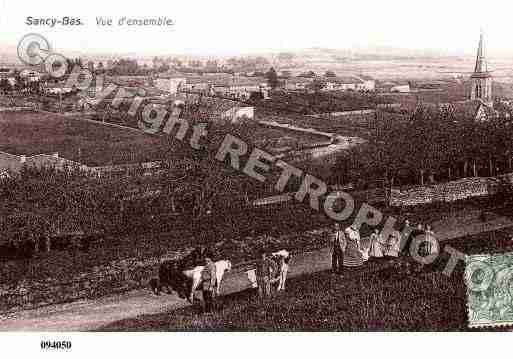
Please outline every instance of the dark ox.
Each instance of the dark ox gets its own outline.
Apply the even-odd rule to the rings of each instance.
[[[175,290],[180,298],[186,298],[192,286],[192,281],[183,273],[184,269],[191,268],[203,264],[203,257],[206,255],[212,255],[212,253],[204,248],[200,247],[195,249],[185,257],[175,260],[169,260],[162,262],[159,268],[159,273],[158,278],[153,278],[149,283],[152,290],[156,295],[160,295],[160,293],[164,288],[169,295]]]

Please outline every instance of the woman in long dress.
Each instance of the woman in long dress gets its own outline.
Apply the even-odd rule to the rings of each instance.
[[[369,255],[370,257],[381,258],[383,257],[383,248],[382,237],[378,229],[375,229],[373,233],[371,234],[370,239],[370,250]]]
[[[400,240],[401,236],[399,232],[398,231],[394,231],[390,234],[389,239],[387,244],[387,248],[384,254],[388,257],[397,257],[399,256],[400,248]]]
[[[360,237],[359,233],[357,229],[353,227],[346,228],[346,245],[343,260],[343,267],[355,267],[363,265],[363,256],[360,247]]]
[[[426,225],[425,233],[426,239],[426,255],[429,255],[439,253],[438,242],[430,225]]]

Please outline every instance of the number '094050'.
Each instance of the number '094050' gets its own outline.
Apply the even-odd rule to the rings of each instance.
[[[71,345],[71,341],[41,341],[40,345],[43,350],[51,349],[52,350],[67,350],[71,349],[72,343]]]

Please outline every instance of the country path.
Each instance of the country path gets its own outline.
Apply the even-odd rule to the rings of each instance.
[[[0,316],[0,331],[36,331],[40,332],[93,331],[116,321],[145,314],[154,314],[167,312],[190,305],[185,299],[180,299],[174,294],[163,294],[159,296],[154,295],[149,289],[140,289],[121,294],[113,295],[91,300],[82,300],[70,303],[47,306],[35,309],[22,311],[5,316]],[[513,226],[513,221],[504,217],[497,217],[485,223],[461,221],[453,221],[449,224],[439,222],[435,228],[439,240],[445,240],[483,232],[501,229]],[[328,247],[320,250],[295,254],[291,263],[289,277],[295,277],[324,270],[331,269],[331,257]],[[241,291],[251,287],[246,271],[235,266],[233,270],[225,276],[222,286],[222,295]]]

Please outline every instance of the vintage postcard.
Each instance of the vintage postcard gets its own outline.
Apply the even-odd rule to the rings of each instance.
[[[511,8],[506,2],[431,1],[427,2],[362,0],[357,2],[230,1],[50,2],[0,0],[0,333],[139,332],[436,332],[509,331],[513,330],[513,60]],[[72,337],[51,335],[40,338],[40,351],[72,351]]]

